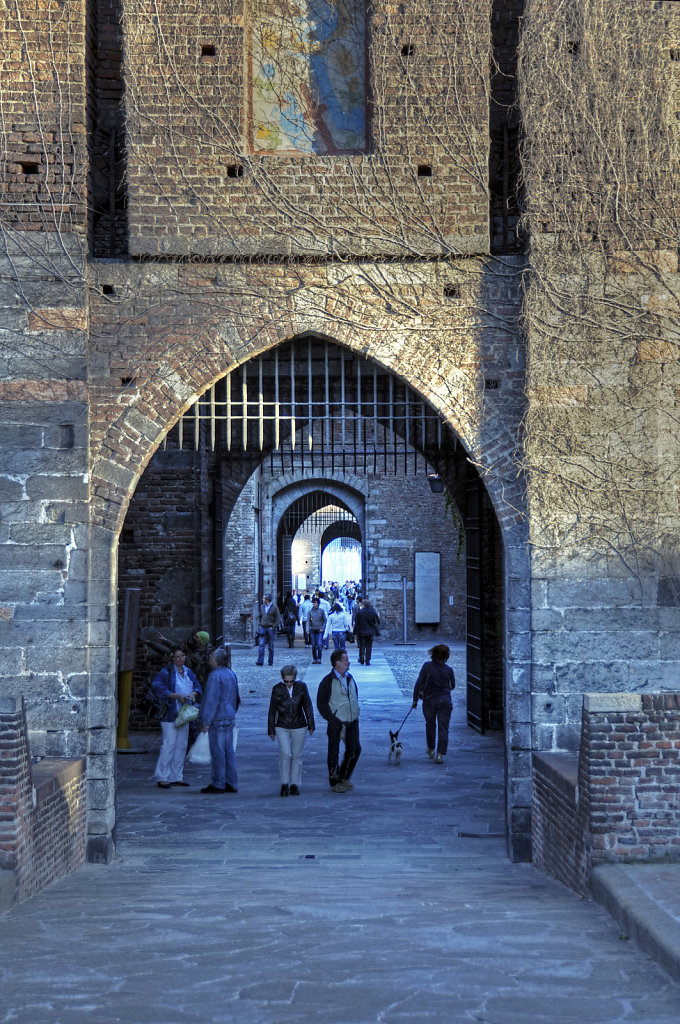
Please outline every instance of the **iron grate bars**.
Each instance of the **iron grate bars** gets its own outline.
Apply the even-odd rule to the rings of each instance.
[[[268,455],[275,469],[306,469],[316,472],[426,474],[433,466],[440,471],[455,457],[456,439],[450,430],[442,429],[441,417],[410,387],[386,369],[327,340],[309,335],[278,346],[233,370],[197,400],[168,435],[165,443],[174,448],[217,449],[231,458],[252,461],[253,466]]]

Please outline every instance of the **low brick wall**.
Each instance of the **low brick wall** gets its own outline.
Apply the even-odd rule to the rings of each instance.
[[[85,862],[86,840],[86,796],[84,759],[45,758],[35,765],[31,765],[23,698],[0,698],[0,869],[12,871],[16,878],[15,900],[19,901],[37,892],[59,877],[75,870]]]
[[[585,890],[587,877],[587,862],[583,830],[578,814],[578,756],[569,754],[542,754],[533,756],[532,858],[535,865],[575,891],[581,892]]]
[[[646,694],[617,693],[584,695],[580,754],[534,754],[533,763],[532,843],[534,863],[579,893],[587,890],[591,869],[599,864],[629,861],[680,860],[680,803],[677,798],[680,781],[680,694]]]

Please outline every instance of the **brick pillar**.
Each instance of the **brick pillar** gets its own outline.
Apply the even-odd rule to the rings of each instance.
[[[0,697],[0,868],[17,872],[18,888],[21,884],[20,874],[30,873],[31,849],[31,813],[33,805],[29,747],[28,748],[24,703],[22,697]]]

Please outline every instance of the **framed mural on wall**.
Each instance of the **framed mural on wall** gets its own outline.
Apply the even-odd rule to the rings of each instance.
[[[252,153],[332,154],[362,152],[367,149],[367,53],[366,6],[363,0],[251,0],[250,9],[248,68],[248,146]]]

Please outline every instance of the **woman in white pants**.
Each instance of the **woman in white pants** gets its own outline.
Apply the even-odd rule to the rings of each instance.
[[[186,654],[180,647],[176,647],[173,651],[171,664],[160,671],[153,681],[152,687],[160,702],[167,705],[167,713],[161,722],[162,736],[162,744],[155,771],[155,777],[160,788],[169,788],[173,786],[189,786],[183,779],[183,771],[189,735],[189,723],[176,727],[175,721],[182,705],[186,702],[194,703],[201,695],[201,687],[194,673],[185,664]]]
[[[280,796],[299,795],[299,787],[301,779],[302,757],[307,731],[310,735],[314,732],[315,726],[312,703],[306,684],[296,679],[297,671],[295,665],[285,665],[281,670],[282,681],[274,686],[272,690],[268,719],[268,734],[272,740],[277,739],[279,746],[279,768],[281,785]]]

